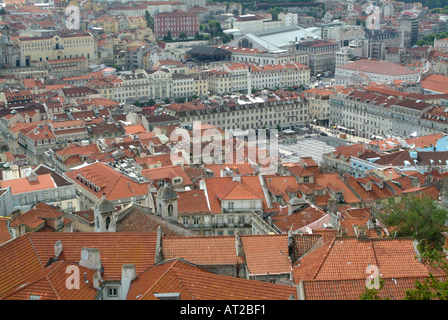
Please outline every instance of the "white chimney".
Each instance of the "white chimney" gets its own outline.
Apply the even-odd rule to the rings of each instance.
[[[96,270],[100,270],[102,265],[100,258],[99,250],[95,248],[82,248],[81,253],[81,258],[79,262],[79,265],[87,268]]]
[[[136,269],[134,264],[123,264],[122,269],[121,283],[122,289],[122,300],[125,300],[127,296],[131,282],[136,278]]]
[[[62,249],[62,244],[61,240],[59,240],[54,244],[55,258],[56,259],[57,259],[61,253],[63,248]]]

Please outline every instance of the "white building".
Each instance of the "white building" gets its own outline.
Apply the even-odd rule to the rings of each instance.
[[[405,80],[411,82],[418,82],[420,79],[420,73],[398,65],[393,63],[382,61],[366,59],[361,59],[336,68],[335,77],[336,85],[349,85],[366,82],[384,82],[398,80]]]

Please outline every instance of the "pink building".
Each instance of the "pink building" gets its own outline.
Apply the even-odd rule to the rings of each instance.
[[[177,38],[181,32],[185,32],[189,36],[194,37],[199,30],[199,17],[194,14],[178,10],[174,10],[173,12],[167,12],[159,14],[154,17],[154,31],[156,38],[161,38],[165,37],[169,30],[172,38]]]

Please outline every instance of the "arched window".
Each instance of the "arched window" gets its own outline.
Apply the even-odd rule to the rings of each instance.
[[[110,229],[109,228],[110,222],[111,221],[110,217],[106,217],[105,223],[106,221],[106,230]]]
[[[239,43],[239,47],[246,48],[252,48],[252,44],[249,40],[245,39],[242,39]]]
[[[96,228],[99,229],[99,220],[97,216],[96,219]]]
[[[169,204],[168,209],[168,215],[171,216],[172,216],[173,212],[173,205],[171,204]]]

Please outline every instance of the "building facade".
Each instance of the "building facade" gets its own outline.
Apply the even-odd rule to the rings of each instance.
[[[172,38],[178,38],[181,32],[183,32],[189,37],[195,37],[196,33],[199,32],[199,18],[197,15],[182,11],[178,10],[174,10],[173,12],[167,12],[158,14],[154,18],[154,33],[156,38],[162,38],[168,35],[168,30]]]

